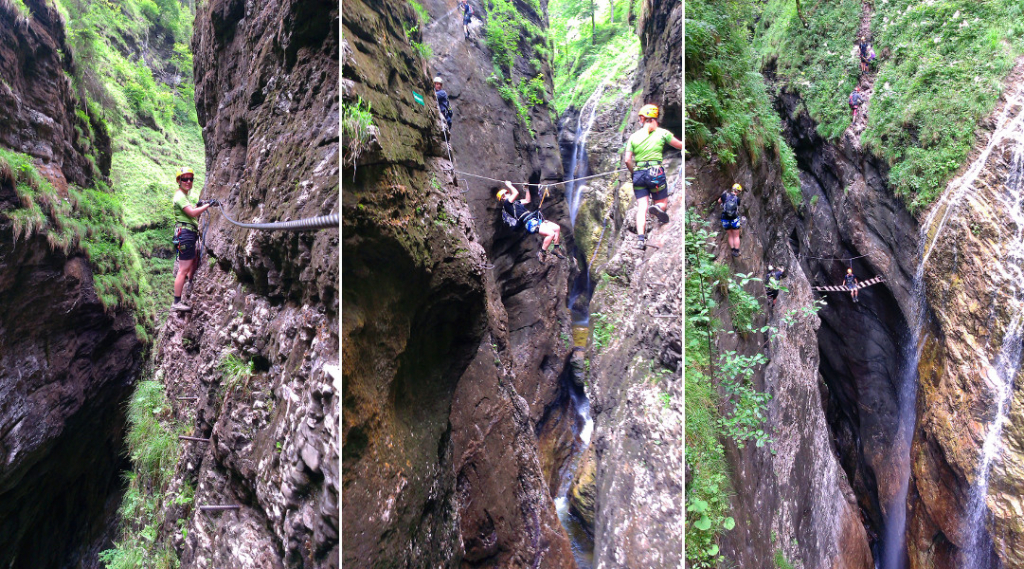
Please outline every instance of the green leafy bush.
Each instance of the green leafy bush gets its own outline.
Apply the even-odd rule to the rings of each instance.
[[[767,157],[780,163],[782,168],[782,182],[794,208],[802,204],[797,165],[793,152],[783,139],[781,121],[771,105],[763,78],[757,71],[747,32],[747,24],[753,20],[753,5],[742,3],[720,3],[707,0],[688,2],[685,26],[685,60],[686,106],[685,141],[687,152],[716,158],[725,165],[735,164],[742,152],[754,166]]]

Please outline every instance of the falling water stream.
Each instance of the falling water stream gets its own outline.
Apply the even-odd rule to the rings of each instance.
[[[1000,307],[1013,318],[1006,328],[1000,348],[994,362],[986,365],[986,379],[996,406],[995,416],[986,431],[975,481],[968,496],[967,510],[964,524],[966,539],[959,562],[963,567],[982,568],[997,566],[998,560],[992,558],[992,543],[986,526],[988,482],[992,464],[998,459],[1001,449],[1000,441],[1003,427],[1006,422],[1013,391],[1013,381],[1020,367],[1022,351],[1022,323],[1024,304],[1024,269],[1024,210],[1024,113],[1020,110],[1024,101],[1024,89],[1019,88],[1007,100],[995,120],[995,127],[985,147],[963,175],[950,183],[938,204],[932,209],[923,226],[923,243],[928,242],[927,233],[941,211],[941,218],[930,241],[924,249],[915,284],[916,289],[920,288],[924,266],[938,241],[944,225],[966,198],[969,207],[986,207],[970,202],[982,199],[978,194],[984,188],[992,191],[998,213],[1009,220],[1015,228],[1015,235],[1005,243],[1005,259],[1001,266],[993,269],[999,286],[1010,291],[1011,306]],[[992,188],[976,183],[994,150],[1007,144],[1014,144],[1011,168],[1004,185]],[[905,568],[905,518],[897,535],[890,535],[887,521],[887,543],[899,543],[898,553],[894,553],[892,562],[887,554],[883,569],[901,569]],[[898,528],[893,524],[893,533]]]
[[[1010,134],[1017,140],[1010,171],[1004,185],[1005,191],[997,193],[999,211],[1012,220],[1016,230],[1012,240],[1007,243],[1005,260],[1002,267],[1005,272],[1003,285],[1011,290],[1010,306],[1004,307],[1013,319],[1006,328],[1001,347],[993,365],[988,366],[986,374],[996,405],[996,414],[985,436],[977,479],[968,498],[967,517],[968,541],[964,551],[964,560],[968,567],[993,567],[992,549],[986,526],[988,483],[992,465],[999,456],[1001,433],[1006,422],[1013,391],[1013,383],[1021,364],[1022,348],[1022,323],[1024,304],[1024,288],[1020,285],[1024,277],[1024,209],[1024,134],[1018,121],[1018,128]]]
[[[593,427],[589,402],[582,388],[572,385],[570,393],[574,407],[579,415],[582,426],[578,435],[582,443],[577,454],[569,459],[574,467],[568,468],[555,500],[558,516],[569,536],[574,556],[579,569],[591,569],[593,565],[594,538],[570,510],[568,495],[572,478],[581,456],[589,445]],[[574,144],[565,172],[566,179],[589,176],[589,166],[585,145],[596,118],[598,103],[604,88],[604,80],[584,104],[578,116]],[[593,287],[585,257],[575,249],[569,252],[581,259],[580,272],[573,281],[567,301],[572,317],[573,327],[589,327],[589,305]],[[577,182],[566,182],[565,193],[571,222],[574,226],[586,189],[584,184]]]

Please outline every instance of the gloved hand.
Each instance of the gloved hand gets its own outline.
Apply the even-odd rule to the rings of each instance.
[[[200,207],[204,205],[206,205],[207,202],[203,200],[199,200],[196,204],[196,207]]]
[[[218,199],[213,199],[208,202],[211,206],[215,207],[219,207],[222,205],[221,204]]]

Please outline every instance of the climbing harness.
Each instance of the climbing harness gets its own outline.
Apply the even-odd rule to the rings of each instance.
[[[850,292],[854,290],[858,290],[866,287],[885,282],[883,276],[876,276],[874,278],[859,282],[854,288],[849,288],[845,285],[839,286],[827,286],[811,287],[813,291],[832,292]]]

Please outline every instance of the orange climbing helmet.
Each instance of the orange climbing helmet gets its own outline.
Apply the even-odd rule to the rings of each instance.
[[[640,110],[638,114],[642,117],[648,118],[657,119],[659,115],[659,110],[657,106],[652,104],[645,104]]]
[[[176,181],[180,182],[181,177],[186,174],[190,174],[194,176],[194,171],[190,168],[185,167],[178,169],[176,176]]]

